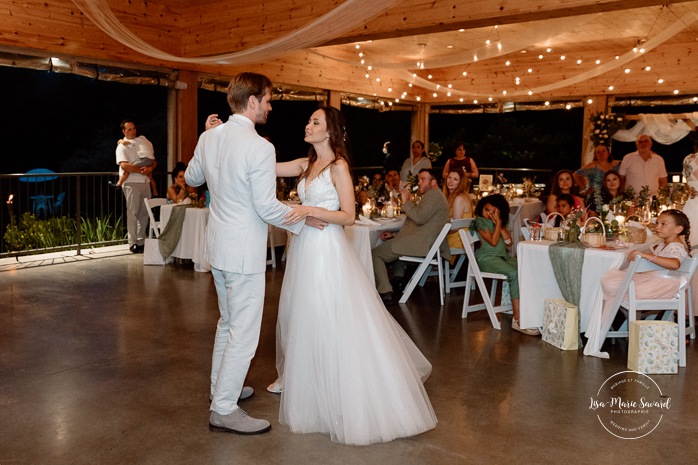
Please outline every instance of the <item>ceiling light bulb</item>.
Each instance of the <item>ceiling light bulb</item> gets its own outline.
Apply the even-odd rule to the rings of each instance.
[[[529,73],[532,73],[533,72],[532,68],[530,68],[526,71]]]
[[[399,103],[400,100],[397,98],[395,100],[396,103]]]
[[[676,89],[672,92],[676,95],[677,93],[678,95],[680,91],[677,89]]]
[[[645,49],[644,48],[640,48],[639,51],[641,53],[645,53]]]
[[[510,66],[510,61],[507,60],[505,63],[506,66]]]
[[[428,79],[432,79],[432,75],[430,73],[428,76]]]
[[[455,47],[452,45],[447,45],[446,49],[447,48],[448,49],[452,49]]]
[[[620,59],[620,56],[616,55],[615,58],[616,60]]]
[[[630,69],[628,68],[627,68],[623,71],[627,74],[630,73]]]
[[[364,55],[363,51],[362,53],[361,51],[359,54],[359,57],[363,57]]]
[[[506,89],[505,91],[504,89],[502,92],[503,95],[506,95],[507,93]]]
[[[580,60],[579,58],[577,61],[577,64],[581,64],[582,62],[581,58]]]
[[[417,101],[421,101],[421,97],[419,96],[417,96],[416,99]]]
[[[376,82],[380,82],[381,80],[378,76],[376,79]]]
[[[651,67],[650,66],[646,66],[645,69],[645,71],[650,71],[651,69]]]
[[[593,99],[589,98],[587,101],[587,104],[591,104],[593,103]]]
[[[547,100],[544,104],[545,106],[549,106],[550,104],[549,100],[548,102]]]
[[[410,83],[409,82],[408,87],[412,88],[410,87],[413,87],[413,85],[414,84]]]
[[[635,47],[631,50],[635,53],[637,53],[638,50],[637,47]]]
[[[355,45],[356,49],[360,49],[360,45],[358,44]]]
[[[613,84],[612,86],[611,84],[608,88],[608,90],[611,90],[611,92],[614,88]]]
[[[392,92],[392,87],[388,87],[388,92]]]
[[[472,103],[477,104],[478,102],[478,100],[476,99],[472,101],[474,102]]]
[[[365,60],[361,59],[363,60],[360,60],[360,62],[362,65],[365,64]]]
[[[543,59],[543,55],[542,54],[538,56],[539,59]]]
[[[561,55],[560,58],[560,60],[564,61],[566,58],[566,56],[565,55]]]
[[[498,42],[497,45],[498,50],[502,51],[500,50],[502,50],[502,46],[501,42]]]
[[[449,92],[451,91],[447,92],[447,96],[451,97],[449,96],[451,96],[451,92]]]
[[[552,50],[551,48],[547,48],[546,50],[549,54]]]
[[[436,84],[436,89],[439,90],[441,86],[439,85],[441,84]]]
[[[370,64],[367,68],[369,71],[372,70],[372,66]]]
[[[489,39],[488,38],[485,42],[486,45],[490,45],[490,43],[491,43]]]
[[[462,32],[461,33],[466,31],[464,30],[466,29],[459,29],[458,32]]]
[[[437,97],[437,93],[435,91],[433,94],[433,97]]]
[[[461,103],[465,100],[461,97],[459,100]]]
[[[452,84],[449,83],[447,87],[450,89],[451,87],[452,89]]]
[[[571,108],[571,105],[570,104],[566,104],[565,108],[568,110],[572,109]]]
[[[488,101],[492,101],[493,100],[491,96],[490,98],[489,96]]]
[[[530,90],[529,89],[528,94],[529,96],[533,94],[534,93]]]
[[[412,77],[415,78],[417,77],[416,73],[413,73]]]
[[[601,62],[598,58],[595,62],[598,66]]]
[[[365,76],[365,78],[369,78],[370,77],[368,73],[366,73]]]
[[[462,75],[465,76],[467,76],[468,72],[467,74],[467,71],[463,71]]]

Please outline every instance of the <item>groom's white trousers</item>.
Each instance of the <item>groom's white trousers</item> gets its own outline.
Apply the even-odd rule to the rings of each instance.
[[[237,409],[237,403],[252,359],[258,346],[263,310],[265,287],[265,273],[247,274],[235,273],[212,268],[212,273],[217,293],[220,316],[217,326],[212,359],[211,382],[212,410],[222,415],[226,415]]]

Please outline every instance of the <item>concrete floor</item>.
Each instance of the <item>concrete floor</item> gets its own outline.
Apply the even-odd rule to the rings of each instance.
[[[121,252],[104,258],[44,266],[5,267],[0,276],[0,465],[29,464],[379,464],[581,464],[658,463],[695,464],[698,450],[695,392],[698,379],[698,357],[695,340],[688,348],[688,366],[677,374],[652,376],[672,404],[654,433],[637,440],[620,440],[603,429],[588,404],[606,378],[626,368],[626,340],[610,346],[611,360],[584,357],[579,351],[562,352],[536,338],[512,332],[507,314],[501,332],[493,329],[484,313],[461,320],[462,289],[455,290],[440,309],[435,283],[417,290],[406,305],[389,308],[435,367],[426,387],[440,423],[436,429],[416,437],[365,447],[338,446],[321,434],[297,435],[278,423],[279,398],[263,390],[274,378],[275,315],[284,268],[267,272],[267,295],[260,346],[247,380],[258,392],[242,405],[250,414],[271,420],[273,429],[268,434],[250,437],[210,432],[207,427],[210,356],[217,314],[215,293],[210,273],[196,273],[188,266],[142,267],[142,256]]]

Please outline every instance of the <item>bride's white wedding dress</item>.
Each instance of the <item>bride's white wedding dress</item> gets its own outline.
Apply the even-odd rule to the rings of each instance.
[[[293,432],[302,433],[322,432],[330,434],[332,441],[352,445],[363,445],[416,435],[435,427],[437,421],[423,384],[431,370],[431,365],[385,308],[372,282],[347,240],[342,225],[329,225],[322,230],[306,227],[291,242],[280,301],[278,337],[283,362],[283,391],[281,395],[280,422],[288,425]],[[301,180],[297,188],[303,204],[334,210],[339,208],[338,195],[327,169],[307,185],[305,179]]]

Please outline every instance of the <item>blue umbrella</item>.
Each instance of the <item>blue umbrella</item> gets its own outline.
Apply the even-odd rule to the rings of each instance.
[[[23,182],[39,182],[52,181],[58,178],[58,176],[23,176],[18,179]],[[55,175],[56,173],[52,170],[41,168],[36,168],[38,169],[33,169],[26,172],[25,174],[42,174]]]

